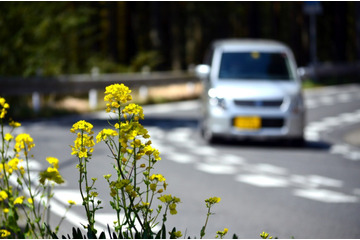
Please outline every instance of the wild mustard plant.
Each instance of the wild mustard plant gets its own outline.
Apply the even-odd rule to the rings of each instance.
[[[155,164],[161,160],[159,151],[151,146],[152,143],[147,129],[140,124],[139,120],[144,119],[144,116],[142,107],[133,103],[127,104],[132,98],[130,94],[131,90],[123,84],[114,84],[106,87],[104,100],[107,102],[106,112],[113,112],[117,114],[116,124],[110,124],[111,128],[100,131],[96,138],[97,142],[104,142],[110,150],[113,161],[113,167],[115,171],[115,177],[110,174],[104,176],[109,185],[111,200],[110,204],[116,212],[117,220],[114,226],[117,233],[122,234],[124,231],[129,237],[133,237],[137,234],[150,233],[153,228],[158,224],[158,216],[161,214],[162,206],[158,205],[154,213],[152,205],[156,196],[165,204],[165,212],[163,215],[163,225],[166,220],[166,214],[169,209],[170,214],[176,214],[176,206],[181,200],[170,195],[161,195],[166,189],[167,185],[165,177],[160,174],[156,174],[152,173]],[[178,231],[177,236],[182,235]]]
[[[88,226],[84,226],[85,228],[89,227],[96,234],[95,223],[95,212],[100,209],[101,200],[95,200],[98,195],[94,186],[97,179],[93,178],[89,179],[87,172],[87,164],[91,158],[95,143],[94,144],[93,136],[94,132],[92,131],[93,125],[83,120],[81,120],[73,125],[70,131],[77,135],[73,146],[71,146],[72,150],[72,155],[76,155],[79,161],[77,167],[79,170],[79,188],[80,192],[83,202],[82,204],[85,208],[88,222]]]
[[[217,233],[216,238],[224,239],[222,238],[227,234],[228,230],[228,228],[224,228],[224,230],[222,231],[218,231],[217,230],[216,235]]]
[[[261,238],[264,239],[271,239],[274,237],[270,236],[269,237],[269,233],[263,231],[260,235]]]
[[[217,197],[211,197],[205,200],[206,206],[208,210],[206,217],[205,223],[200,232],[200,239],[201,239],[205,236],[205,232],[209,218],[209,217],[214,214],[211,212],[211,208],[212,208],[214,204],[219,203],[221,200],[221,198]],[[225,232],[224,236],[226,234]]]
[[[16,238],[49,238],[51,235],[50,227],[46,225],[45,219],[52,195],[52,191],[55,184],[60,184],[64,182],[58,170],[58,159],[51,157],[46,158],[51,166],[39,173],[39,184],[33,185],[34,181],[31,177],[29,163],[30,152],[35,146],[34,140],[29,134],[21,133],[15,137],[12,135],[15,128],[20,127],[21,124],[12,120],[9,121],[10,131],[5,134],[6,113],[10,106],[6,103],[5,99],[0,97],[0,121],[1,127],[0,131],[1,137],[1,146],[0,150],[1,154],[0,173],[0,217],[2,229],[0,231],[0,237],[5,238],[9,237]],[[19,224],[19,218],[20,214],[25,217],[27,223],[24,230]],[[55,232],[59,230],[60,223],[55,227]],[[70,204],[67,210],[73,205]]]
[[[103,129],[96,136],[96,143],[104,142],[111,154],[114,173],[103,175],[109,186],[109,193],[111,197],[110,205],[115,210],[117,218],[114,224],[115,232],[120,236],[132,238],[139,237],[152,237],[154,233],[154,228],[161,224],[161,229],[156,236],[165,238],[166,234],[165,222],[167,221],[167,214],[177,215],[177,205],[181,202],[178,197],[163,193],[167,188],[166,178],[161,174],[154,172],[154,165],[161,160],[160,153],[157,149],[153,147],[147,130],[140,122],[144,117],[142,106],[128,102],[132,100],[130,88],[122,84],[113,84],[105,88],[106,113],[112,112],[116,114],[115,122],[109,124],[110,128]],[[72,154],[77,156],[79,160],[78,168],[80,173],[79,186],[88,221],[88,228],[94,233],[98,232],[94,229],[95,220],[95,212],[101,208],[100,201],[94,202],[97,195],[95,184],[96,179],[89,180],[87,174],[87,165],[94,149],[93,132],[93,125],[82,120],[73,125],[70,131],[78,135],[72,147]],[[201,233],[203,238],[208,219],[211,214],[210,209],[215,203],[219,202],[221,198],[214,197],[206,200],[208,211],[206,222]],[[169,234],[171,238],[180,238],[183,234],[174,228]],[[163,204],[153,208],[156,198]],[[227,229],[217,234],[222,237],[226,234]],[[162,213],[162,220],[158,219]]]

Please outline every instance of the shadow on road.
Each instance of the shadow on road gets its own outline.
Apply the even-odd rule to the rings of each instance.
[[[306,149],[326,151],[330,149],[331,144],[323,141],[306,141],[303,146],[295,146],[288,141],[284,140],[264,140],[242,139],[243,140],[235,139],[222,139],[211,145],[214,146],[251,147],[255,148],[259,147],[264,148],[284,148]],[[159,128],[165,131],[169,131],[176,128],[190,128],[195,130],[193,135],[202,144],[207,144],[201,137],[200,131],[198,127],[199,125],[199,119],[193,117],[179,116],[168,117],[166,116],[145,116],[145,119],[139,122],[146,127],[154,127]],[[80,120],[85,120],[93,124],[96,129],[108,128],[110,123],[115,125],[115,120],[108,120],[85,116],[74,115],[55,119],[42,119],[27,121],[27,123],[40,123],[47,125],[67,126],[69,130],[74,123]]]

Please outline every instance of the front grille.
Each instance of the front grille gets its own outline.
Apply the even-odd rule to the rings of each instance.
[[[275,100],[234,100],[234,102],[236,106],[249,107],[279,107],[282,105],[283,101],[282,99],[277,99]]]
[[[262,118],[261,122],[262,128],[280,128],[284,126],[284,119],[282,118]]]

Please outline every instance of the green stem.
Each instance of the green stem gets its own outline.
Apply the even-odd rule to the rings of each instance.
[[[205,224],[201,230],[200,237],[200,239],[204,238],[202,237],[205,236],[205,229],[206,229],[209,217],[211,215],[210,208],[209,206],[207,215],[206,219]]]
[[[40,225],[40,221],[38,221],[38,215],[36,211],[35,202],[35,197],[32,191],[31,185],[30,172],[29,165],[28,154],[26,148],[27,147],[25,143],[24,144],[25,147],[24,150],[27,172],[28,179],[27,180],[28,184],[26,184],[28,188],[30,197],[32,200],[32,211],[34,215],[35,221],[38,228],[43,239],[45,237],[41,227]],[[33,232],[36,238],[38,238],[37,234],[35,229],[33,229]]]

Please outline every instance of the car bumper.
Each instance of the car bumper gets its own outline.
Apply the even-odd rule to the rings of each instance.
[[[298,138],[303,138],[304,122],[304,112],[296,113],[292,113],[288,112],[284,113],[272,113],[266,114],[253,112],[249,113],[240,112],[238,113],[231,113],[216,111],[218,112],[211,112],[209,117],[207,120],[208,128],[214,135],[224,137],[249,138],[259,139],[276,138],[287,138],[291,139]],[[255,116],[261,118],[261,127],[256,129],[241,129],[234,126],[234,118],[238,116]]]

